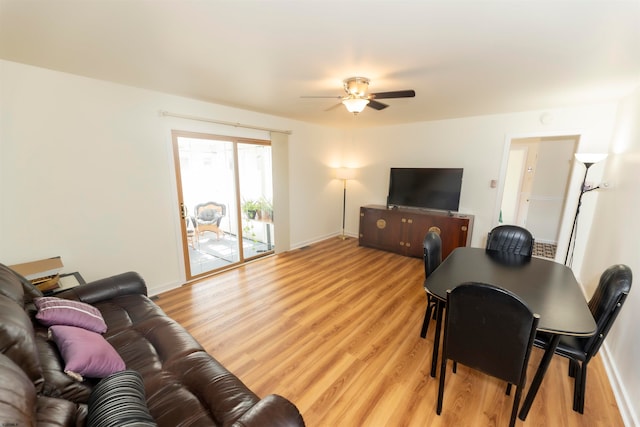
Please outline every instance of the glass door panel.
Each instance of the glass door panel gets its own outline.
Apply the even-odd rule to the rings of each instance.
[[[244,143],[238,143],[238,163],[240,194],[242,214],[241,219],[243,239],[243,252],[245,258],[252,258],[273,252],[275,247],[273,218],[274,216],[273,207],[272,162],[271,145]]]
[[[238,241],[240,234],[237,220],[238,216],[234,151],[234,143],[230,141],[186,136],[174,136],[174,152],[176,150],[178,189],[182,212],[185,253],[185,261],[188,279],[204,275],[212,271],[228,267],[243,260]]]

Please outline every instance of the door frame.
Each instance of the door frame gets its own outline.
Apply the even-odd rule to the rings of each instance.
[[[576,141],[574,153],[578,151],[584,136],[584,130],[572,130],[528,133],[520,134],[507,134],[506,133],[498,183],[493,217],[490,229],[498,225],[503,196],[508,163],[512,140],[532,138],[563,138],[574,137]],[[569,172],[568,181],[568,188],[565,195],[564,206],[559,222],[558,240],[556,254],[556,261],[562,262],[562,256],[567,250],[569,235],[572,224],[570,220],[572,220],[576,205],[570,197],[573,193],[573,184],[577,180],[575,168],[575,162],[572,162]]]
[[[238,150],[238,144],[260,145],[272,147],[271,141],[261,139],[224,135],[202,132],[195,132],[176,129],[171,129],[171,147],[173,155],[174,165],[173,171],[176,188],[176,200],[178,208],[178,215],[180,235],[180,241],[182,248],[182,264],[187,282],[195,281],[242,265],[248,262],[272,254],[273,250],[246,259],[242,243],[243,239],[239,165]],[[179,137],[188,138],[221,141],[226,141],[233,144],[234,177],[233,178],[236,191],[234,197],[236,205],[236,215],[239,261],[222,267],[198,274],[192,274],[189,253],[189,246],[185,213],[186,209],[184,202],[178,143]],[[230,207],[226,211],[231,212]]]

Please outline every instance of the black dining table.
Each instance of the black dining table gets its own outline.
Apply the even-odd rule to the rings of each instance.
[[[547,259],[523,256],[477,248],[461,247],[455,249],[424,282],[425,289],[438,300],[437,319],[434,341],[431,376],[435,378],[442,323],[443,310],[448,291],[465,282],[480,282],[494,285],[512,292],[521,298],[532,312],[539,315],[540,319],[537,330],[552,334],[552,339],[545,351],[524,401],[519,416],[521,420],[525,419],[556,349],[559,340],[562,335],[581,336],[592,336],[596,330],[596,323],[588,307],[584,294],[571,269],[566,266]]]

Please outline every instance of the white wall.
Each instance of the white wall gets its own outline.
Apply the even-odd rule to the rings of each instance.
[[[637,328],[640,323],[640,292],[638,281],[640,274],[640,223],[637,219],[640,209],[640,88],[621,103],[616,122],[615,131],[608,158],[604,162],[604,180],[610,183],[610,189],[598,191],[597,206],[586,245],[580,276],[587,289],[587,294],[591,295],[597,285],[599,277],[603,270],[614,264],[627,264],[632,270],[635,276],[629,296],[605,343],[605,351],[608,357],[610,377],[619,395],[619,401],[627,426],[640,426],[640,369],[637,364],[640,359],[640,335]]]
[[[355,139],[360,179],[352,185],[348,197],[348,211],[347,230],[354,235],[357,231],[358,219],[358,207],[363,204],[385,204],[387,195],[389,168],[393,166],[440,167],[464,167],[460,212],[475,215],[472,246],[484,247],[487,232],[498,223],[499,203],[508,156],[508,142],[513,138],[577,134],[581,134],[579,151],[607,151],[610,142],[617,106],[610,104],[568,109],[560,109],[552,111],[554,119],[552,124],[542,125],[540,119],[543,111],[536,111],[417,123],[397,126],[360,130]],[[558,244],[566,246],[571,223],[566,227],[566,221]],[[587,225],[591,215],[588,207],[583,207],[582,217]],[[568,203],[566,214],[573,218],[576,203]],[[578,188],[583,175],[579,172],[572,180]],[[490,188],[491,179],[499,180],[498,188]],[[571,193],[568,200],[578,200]]]
[[[342,208],[341,181],[334,179],[332,168],[339,166],[359,167],[357,179],[348,183],[346,233],[357,236],[360,205],[386,202],[389,166],[463,167],[465,171],[460,211],[476,215],[472,244],[483,247],[485,235],[497,222],[502,181],[495,190],[488,185],[492,179],[501,179],[506,170],[507,142],[517,137],[581,134],[579,151],[603,151],[608,147],[616,109],[614,104],[552,110],[553,124],[541,125],[541,111],[515,113],[357,130],[338,130],[114,84],[9,62],[2,60],[2,194],[2,261],[9,264],[47,256],[61,255],[69,270],[81,270],[90,280],[130,268],[144,273],[152,288],[165,289],[183,280],[170,135],[170,129],[252,136],[251,131],[205,123],[159,116],[160,110],[294,131],[289,138],[290,243],[295,248],[329,236],[340,231]],[[587,225],[591,218],[587,203],[580,216]],[[582,173],[574,173],[574,187],[578,188]],[[569,200],[578,199],[570,190]],[[145,256],[151,246],[156,251]],[[569,202],[568,211],[575,209]],[[592,173],[597,176],[597,164]]]
[[[250,130],[159,116],[160,110],[294,131],[289,138],[290,243],[295,248],[327,237],[340,231],[342,208],[341,182],[333,178],[332,168],[339,166],[359,167],[358,177],[348,183],[346,233],[357,236],[360,205],[375,203],[385,204],[388,186],[388,168],[392,166],[420,166],[461,167],[465,169],[460,211],[476,215],[472,245],[483,246],[486,233],[495,225],[499,208],[496,201],[503,183],[496,190],[489,187],[490,180],[499,179],[506,169],[507,143],[511,138],[560,134],[581,134],[579,151],[602,151],[608,147],[616,106],[602,105],[552,111],[554,119],[552,125],[541,125],[539,111],[457,119],[360,130],[337,130],[42,69],[2,60],[2,201],[2,237],[1,259],[7,264],[61,254],[68,270],[81,270],[90,280],[130,268],[144,273],[152,288],[165,289],[181,282],[183,267],[181,258],[170,135],[170,129],[253,136]],[[586,205],[581,216],[588,225],[590,211]],[[143,255],[151,247],[156,248],[152,255]],[[581,175],[573,177],[578,188]]]
[[[254,131],[214,124],[160,116],[160,110],[225,121],[293,131],[289,139],[290,173],[294,178],[290,186],[289,204],[298,208],[290,215],[291,243],[309,241],[336,233],[339,228],[339,183],[329,177],[328,165],[339,148],[339,131],[275,117],[95,80],[0,60],[0,80],[2,84],[0,105],[0,263],[11,264],[60,255],[65,263],[65,271],[80,271],[88,281],[129,270],[139,271],[147,281],[151,294],[180,285],[184,277],[170,129],[254,137]],[[326,214],[334,211],[334,219]]]

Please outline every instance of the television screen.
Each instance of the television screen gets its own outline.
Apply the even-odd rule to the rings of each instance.
[[[458,211],[462,181],[463,168],[391,168],[390,174],[389,189],[387,206],[398,206],[415,207],[439,210]]]

